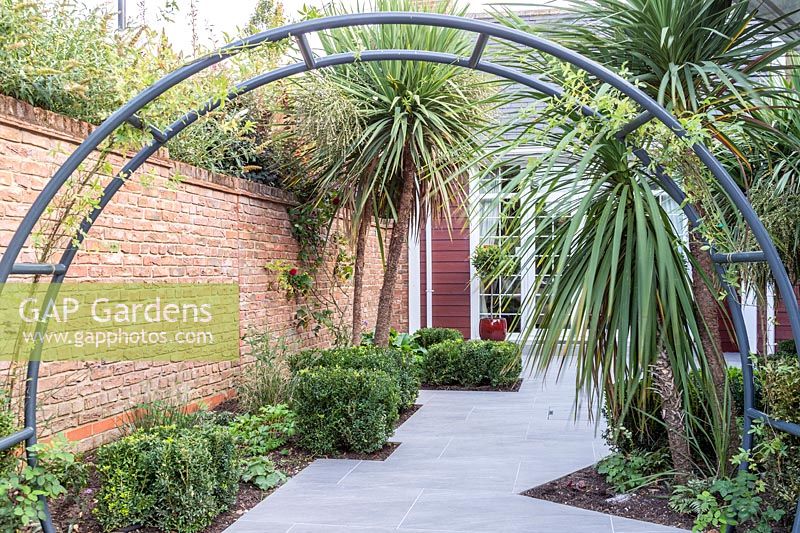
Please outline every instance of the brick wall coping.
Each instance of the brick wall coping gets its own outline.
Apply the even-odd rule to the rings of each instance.
[[[65,142],[80,143],[95,129],[94,125],[53,112],[5,95],[0,95],[0,123],[22,130],[57,138]],[[182,182],[213,190],[223,191],[245,196],[268,200],[285,205],[297,205],[298,201],[293,194],[274,187],[248,180],[227,175],[215,173],[178,161],[170,159],[166,148],[162,148],[148,160],[149,163],[167,168],[185,177]]]

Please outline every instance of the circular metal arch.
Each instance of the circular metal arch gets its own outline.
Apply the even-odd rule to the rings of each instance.
[[[656,118],[681,139],[687,134],[676,118],[645,93],[609,69],[579,54],[540,37],[494,23],[450,15],[402,12],[351,14],[315,19],[268,30],[231,43],[170,73],[140,93],[112,114],[87,137],[64,162],[45,186],[21,222],[0,259],[0,283],[6,282],[11,275],[52,275],[50,282],[55,291],[64,279],[85,235],[125,181],[161,147],[201,117],[221,105],[220,101],[209,101],[204,107],[188,112],[163,131],[141,124],[136,113],[166,91],[207,68],[239,53],[288,38],[297,39],[304,62],[281,67],[238,84],[228,95],[229,100],[277,80],[316,69],[361,62],[397,60],[433,62],[474,69],[519,83],[551,97],[562,95],[561,88],[520,71],[483,60],[482,55],[488,38],[495,38],[540,51],[575,66],[617,89],[641,107],[643,113],[619,131],[618,138],[622,139],[641,125]],[[126,122],[150,130],[153,140],[132,157],[106,187],[99,204],[83,223],[73,242],[69,243],[58,263],[50,264],[17,263],[17,259],[38,221],[68,179],[79,166],[105,139]],[[777,429],[800,437],[800,425],[772,419],[754,406],[754,385],[747,331],[735,291],[723,281],[724,263],[763,261],[769,265],[786,308],[795,342],[800,346],[800,309],[789,277],[771,238],[743,193],[721,164],[702,143],[694,143],[691,149],[708,169],[739,211],[761,248],[757,251],[721,255],[710,249],[721,282],[726,291],[739,348],[744,376],[744,419],[743,448],[750,450],[753,437],[748,433],[753,420],[760,420]],[[390,24],[430,26],[460,30],[477,34],[475,49],[469,58],[435,51],[399,50],[355,51],[316,58],[309,48],[305,34],[326,30],[353,26]],[[0,436],[0,452],[25,441],[27,461],[34,466],[37,455],[27,449],[37,442],[36,409],[39,355],[36,349],[28,363],[24,404],[24,429],[7,436]],[[693,226],[699,225],[699,217],[681,189],[642,148],[632,147],[634,155],[652,171],[654,180],[678,203]],[[43,500],[46,517],[40,522],[45,533],[55,532],[47,506]],[[797,512],[792,532],[800,533],[800,516]],[[588,107],[583,114],[596,115]]]

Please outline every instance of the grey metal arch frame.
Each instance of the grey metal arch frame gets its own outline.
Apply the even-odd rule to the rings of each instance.
[[[394,60],[435,62],[474,69],[513,81],[549,96],[561,95],[563,89],[516,70],[482,60],[482,54],[489,38],[501,39],[543,52],[583,70],[614,87],[640,105],[642,113],[618,132],[620,140],[650,120],[659,120],[678,137],[687,136],[678,121],[654,100],[615,73],[595,62],[552,42],[524,32],[488,22],[447,15],[420,13],[383,12],[354,14],[316,19],[269,30],[229,44],[170,73],[125,104],[94,130],[66,160],[43,189],[18,227],[0,261],[0,284],[13,275],[49,275],[52,290],[57,291],[78,251],[84,236],[126,180],[162,146],[200,118],[220,105],[220,101],[211,101],[201,108],[187,113],[163,131],[143,125],[136,113],[167,90],[226,58],[267,43],[293,38],[297,40],[304,62],[282,67],[240,83],[227,97],[232,100],[245,93],[280,79],[316,69],[358,62]],[[97,207],[83,223],[79,232],[63,253],[58,263],[48,264],[17,263],[17,259],[36,224],[69,177],[101,143],[126,122],[149,131],[154,139],[130,159],[107,186]],[[749,432],[753,420],[760,420],[777,429],[800,437],[800,425],[772,419],[754,406],[754,388],[747,333],[735,291],[722,279],[725,264],[755,261],[766,262],[772,270],[780,296],[785,303],[795,341],[800,345],[800,311],[790,280],[773,243],[743,193],[723,167],[703,144],[693,144],[692,150],[710,171],[741,214],[761,247],[759,251],[724,254],[709,250],[729,300],[744,373],[745,424],[743,438],[744,449],[750,449],[753,440]],[[478,34],[474,50],[469,58],[433,51],[396,50],[357,51],[316,58],[309,47],[306,34],[343,27],[376,24],[420,25],[455,29]],[[28,363],[24,407],[24,429],[0,439],[0,452],[24,441],[27,449],[37,442],[36,407],[40,352],[36,350]],[[691,225],[699,224],[697,212],[686,200],[686,194],[642,148],[633,147],[633,154],[651,170],[654,181],[681,205]],[[45,500],[45,517],[40,523],[46,533],[55,532]],[[795,517],[792,533],[800,533],[799,511]],[[27,450],[28,464],[36,464],[36,454]],[[583,109],[584,114],[595,115],[592,109]]]

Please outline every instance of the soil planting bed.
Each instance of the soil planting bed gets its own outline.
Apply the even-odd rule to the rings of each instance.
[[[102,529],[92,513],[95,504],[94,497],[100,486],[99,479],[93,466],[93,458],[90,453],[84,459],[89,465],[90,473],[88,486],[77,497],[63,498],[51,502],[51,509],[55,525],[58,532],[68,532],[71,524],[74,532],[87,533],[102,533]],[[202,533],[220,533],[236,521],[243,514],[254,507],[276,489],[263,491],[250,484],[240,483],[236,501],[229,510],[217,517]],[[270,454],[270,458],[275,464],[277,468],[289,477],[294,476],[320,456],[315,456],[291,444]],[[326,458],[349,459],[381,461],[389,457],[400,443],[389,442],[381,449],[368,454],[349,452],[322,456]],[[230,400],[216,407],[214,411],[240,412],[236,400]],[[401,413],[395,427],[399,427],[422,406],[415,405]],[[159,530],[152,528],[127,529],[139,533],[159,533]]]
[[[58,532],[68,532],[70,525],[75,525],[73,531],[83,533],[102,533],[103,529],[92,513],[95,504],[94,497],[99,488],[99,480],[91,462],[89,462],[90,474],[88,485],[77,498],[61,499],[51,502],[51,509],[55,525]],[[245,512],[254,507],[277,488],[263,491],[250,484],[240,483],[236,501],[228,511],[217,516],[212,523],[205,529],[203,533],[220,533],[233,523]],[[288,446],[280,451],[271,452],[270,457],[276,467],[289,477],[296,475],[316,458],[312,455]],[[140,533],[160,533],[156,528],[140,528],[126,530]]]
[[[545,484],[530,489],[522,493],[526,496],[622,517],[691,530],[694,521],[688,516],[677,513],[668,507],[668,495],[662,487],[649,487],[630,494],[619,497],[600,474],[591,466]]]

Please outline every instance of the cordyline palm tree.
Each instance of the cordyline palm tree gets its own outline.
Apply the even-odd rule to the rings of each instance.
[[[769,99],[767,105],[755,110],[746,119],[751,128],[756,128],[764,142],[754,143],[747,154],[752,170],[748,176],[749,182],[745,184],[750,201],[774,241],[793,283],[800,281],[800,105],[800,72],[796,68],[798,61],[797,54],[790,54],[787,58],[788,64],[796,67],[782,76],[773,76],[772,81],[775,86],[785,88],[786,93]],[[740,266],[740,274],[747,286],[754,291],[759,300],[761,326],[765,332],[767,325],[766,304],[767,286],[774,286],[774,279],[767,265],[758,263]],[[751,233],[745,229],[737,234],[740,249],[753,249],[757,246]],[[760,347],[764,354],[768,353],[765,334],[764,345]]]
[[[649,416],[653,389],[658,393],[674,469],[678,479],[684,479],[699,466],[708,471],[723,469],[728,442],[726,409],[691,410],[693,393],[704,399],[715,393],[701,345],[694,344],[702,327],[694,312],[691,282],[677,231],[652,189],[655,185],[648,169],[633,158],[630,148],[613,136],[620,126],[635,115],[637,110],[618,94],[574,72],[552,67],[542,75],[566,87],[566,96],[536,107],[524,120],[522,134],[515,144],[537,145],[547,149],[505,186],[508,191],[517,191],[523,223],[521,249],[537,246],[536,255],[542,259],[522,267],[533,270],[535,282],[525,303],[537,321],[526,326],[525,341],[531,341],[531,362],[540,372],[576,361],[576,390],[583,392],[591,406],[603,405],[612,421],[619,424],[629,416]],[[583,105],[599,110],[604,119],[583,116],[580,111]],[[705,457],[700,442],[712,444],[716,457]],[[723,431],[705,430],[703,421]],[[641,133],[642,137],[652,136],[655,127]]]
[[[394,220],[388,248],[385,252],[385,272],[376,320],[374,342],[380,346],[388,343],[397,276],[402,252],[410,227],[418,227],[420,213],[430,212],[449,221],[449,208],[465,200],[466,174],[482,162],[476,155],[488,141],[484,133],[489,125],[492,96],[484,81],[475,74],[454,66],[415,62],[369,62],[340,67],[315,74],[302,83],[325,85],[332,106],[342,102],[355,112],[358,134],[344,147],[326,142],[312,142],[308,160],[308,172],[316,176],[316,190],[319,195],[331,190],[340,191],[351,210],[352,225],[358,237],[355,280],[358,288],[363,277],[364,240],[371,220],[385,214]],[[473,45],[473,38],[467,33],[442,28],[379,25],[375,26],[337,29],[320,36],[325,53],[386,48],[432,50],[467,56]],[[419,11],[419,3],[409,0],[377,0],[374,4],[363,8],[369,11]],[[428,5],[435,12],[464,15],[465,10],[445,1]],[[357,343],[360,324],[355,323],[353,339]],[[331,10],[334,15],[344,10],[340,7]],[[298,120],[316,120],[310,116]],[[360,322],[356,310],[354,322]]]
[[[750,171],[748,163],[725,125],[737,121],[776,91],[762,80],[766,72],[782,68],[774,62],[796,44],[779,40],[797,29],[788,25],[778,26],[774,20],[756,20],[754,15],[759,2],[715,0],[570,0],[565,9],[567,17],[539,26],[529,24],[511,13],[501,16],[505,23],[550,38],[615,70],[624,69],[628,77],[680,119],[699,119],[708,138],[714,141],[717,149],[729,151],[728,159],[741,175]],[[690,252],[694,259],[692,284],[697,322],[700,326],[697,335],[714,381],[719,405],[728,403],[725,365],[716,320],[719,309],[718,290],[708,281],[714,279],[713,265],[704,247],[703,237],[714,239],[711,235],[717,229],[708,222],[690,233]],[[699,205],[701,215],[722,210],[717,203],[721,196],[711,183],[704,168],[687,147],[675,163],[681,174],[673,176],[680,181]],[[525,53],[525,58],[535,70],[541,62]]]

